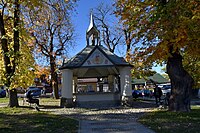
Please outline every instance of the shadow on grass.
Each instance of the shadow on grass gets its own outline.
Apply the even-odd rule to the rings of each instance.
[[[39,109],[57,109],[62,108],[62,107],[54,105],[41,105],[40,104]],[[27,108],[32,109],[30,108],[35,108],[36,105],[30,105],[32,106],[28,105],[22,105],[24,106],[19,106],[19,108]]]
[[[49,133],[54,132],[59,133],[68,132],[73,133],[77,132],[78,126],[78,121],[68,118],[57,115],[49,114],[51,113],[37,112],[32,112],[28,109],[32,107],[24,107],[24,106],[20,108],[22,109],[16,109],[16,112],[15,111],[13,112],[14,109],[10,109],[12,113],[10,114],[11,113],[7,111],[7,112],[0,113],[0,131],[1,133],[6,132],[6,133],[17,132],[24,133],[31,132],[44,133],[48,132]],[[21,112],[18,112],[18,110],[21,110]]]
[[[156,108],[157,107],[155,103],[154,105],[154,102],[150,101],[145,101],[139,100],[141,101],[133,101],[133,103],[132,107],[138,109],[152,108]]]
[[[46,109],[57,109],[62,108],[62,107],[54,105],[40,105],[39,108]]]

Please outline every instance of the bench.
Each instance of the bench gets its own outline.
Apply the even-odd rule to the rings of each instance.
[[[31,107],[31,104],[35,104],[39,106],[39,99],[31,99],[31,100],[27,98],[23,98],[23,101],[22,102],[24,106],[24,103],[28,103]]]

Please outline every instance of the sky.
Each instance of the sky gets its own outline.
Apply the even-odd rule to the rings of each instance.
[[[75,38],[76,45],[74,51],[73,49],[73,53],[68,53],[71,55],[69,56],[74,56],[76,52],[77,53],[80,52],[86,45],[86,31],[88,28],[90,20],[90,13],[91,9],[96,7],[101,3],[108,4],[112,4],[112,0],[79,0],[77,3],[76,12],[74,16],[73,14],[72,21],[75,27],[76,40]]]
[[[107,5],[112,5],[113,4],[113,0],[79,0],[77,3],[76,11],[73,15],[72,19],[73,25],[74,23],[76,37],[75,40],[75,46],[72,51],[71,49],[72,52],[69,53],[69,57],[73,57],[74,56],[83,49],[86,45],[86,31],[88,28],[90,20],[90,13],[91,9],[97,7],[100,3],[109,4]],[[159,73],[163,73],[160,66],[156,66],[158,67],[153,67],[153,70],[157,71]],[[115,54],[117,54],[119,56],[124,56],[123,53],[118,50],[117,49]]]

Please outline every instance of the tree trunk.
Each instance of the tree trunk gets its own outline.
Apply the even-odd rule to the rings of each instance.
[[[127,62],[130,62],[131,56],[130,51],[131,53],[130,49],[130,45],[131,44],[127,43],[126,56],[126,58],[125,58]]]
[[[56,71],[56,66],[54,57],[50,56],[50,60],[51,74],[51,81],[53,89],[54,95],[53,93],[54,98],[59,99],[58,90],[58,77]]]
[[[19,2],[20,1],[16,0],[14,2],[14,17],[13,21],[14,25],[13,30],[14,28],[14,37],[13,35],[14,41],[14,47],[13,45],[14,53],[14,58],[11,56],[9,55],[11,54],[9,50],[9,47],[7,38],[4,37],[6,36],[5,23],[3,22],[7,22],[4,19],[3,13],[1,14],[0,15],[0,24],[1,40],[1,46],[3,53],[2,51],[4,58],[5,76],[6,79],[5,84],[8,87],[10,87],[12,81],[11,80],[15,72],[15,70],[17,63],[16,63],[18,58],[19,46],[19,6],[20,8]],[[12,89],[10,90],[9,91],[9,106],[12,107],[17,107],[19,106],[17,97],[17,93],[16,89]],[[10,48],[11,50],[12,48],[12,47]]]
[[[7,78],[8,86],[10,86],[11,82],[11,77],[14,75],[17,64],[17,61],[19,57],[19,46],[20,48],[19,41],[19,20],[20,22],[19,15],[20,11],[19,10],[20,5],[19,4],[19,0],[15,0],[14,3],[14,26],[13,30],[14,34],[14,46],[13,44],[14,52],[14,59],[12,61],[12,71],[6,71],[6,73],[10,76],[8,77]],[[16,89],[13,89],[9,90],[9,106],[12,107],[17,107],[19,106],[18,101],[17,95],[17,91]]]
[[[17,95],[17,90],[15,89],[9,89],[9,107],[19,107]]]
[[[178,53],[173,53],[171,57],[168,58],[167,67],[167,72],[171,81],[171,94],[169,102],[169,110],[172,111],[190,112],[191,109],[190,104],[190,97],[193,83],[193,79],[192,78],[184,69],[182,63],[182,56]]]
[[[59,99],[58,89],[58,85],[57,74],[55,71],[53,75],[52,74],[53,78],[52,80],[56,82],[53,82],[52,87],[53,85],[54,95],[53,93],[54,97],[54,98]]]

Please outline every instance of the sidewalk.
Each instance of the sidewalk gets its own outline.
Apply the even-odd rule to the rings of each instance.
[[[144,115],[145,113],[150,112],[154,109],[154,105],[155,104],[150,101],[144,102],[135,102],[134,107],[128,108],[130,107],[111,108],[109,109],[91,110],[83,114],[87,117],[80,117],[79,129],[78,133],[155,133],[154,131],[145,126],[138,122],[137,121],[140,117]]]
[[[81,119],[79,127],[80,125],[79,132],[77,133],[156,133],[150,129],[139,123],[134,120],[130,121],[122,120],[124,119],[118,120],[114,120],[110,119],[110,120],[101,121],[95,120],[96,121],[89,120],[91,121],[86,120],[82,120]]]
[[[8,103],[0,103],[0,107],[4,107],[8,106]]]

